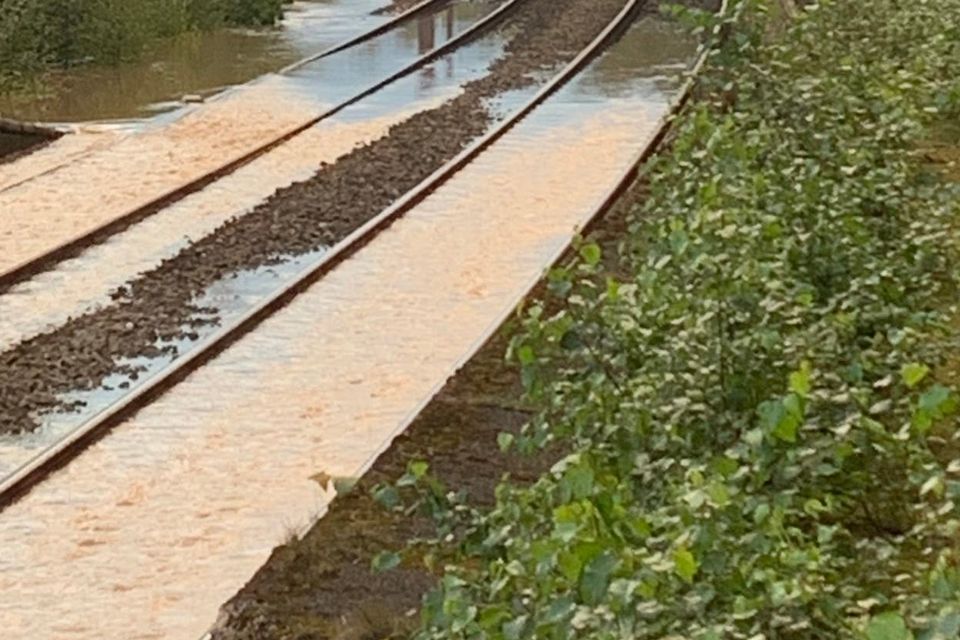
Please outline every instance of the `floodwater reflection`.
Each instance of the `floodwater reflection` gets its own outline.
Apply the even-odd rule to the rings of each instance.
[[[209,234],[232,217],[243,216],[276,190],[299,180],[308,179],[322,162],[332,163],[359,144],[368,143],[386,134],[390,127],[419,112],[432,108],[457,94],[461,85],[484,75],[491,61],[503,53],[503,37],[494,32],[448,54],[440,64],[449,59],[449,77],[443,82],[425,83],[420,75],[431,72],[427,67],[325,120],[230,175],[52,269],[12,288],[8,295],[0,296],[0,351],[99,306],[111,304],[110,293],[136,273],[144,273],[174,255],[188,243]],[[135,363],[144,369],[133,379],[112,379],[102,388],[69,394],[63,400],[84,402],[78,411],[55,412],[36,417],[41,429],[28,436],[0,437],[0,477],[9,474],[44,447],[52,444],[116,400],[124,391],[119,385],[125,383],[133,387],[147,383],[170,359],[166,357]],[[214,291],[207,293],[215,298],[196,303],[202,307],[215,306],[219,324],[193,328],[197,339],[176,344],[181,356],[215,334],[219,325],[231,323],[271,291],[282,286],[317,259],[317,255],[289,256],[262,273],[229,274],[230,284],[236,291],[244,287],[242,304],[230,302]]]
[[[115,120],[137,121],[182,108],[184,95],[206,97],[280,69],[386,22],[390,16],[375,12],[387,0],[299,0],[288,8],[286,16],[276,29],[225,29],[209,32],[192,32],[151,44],[139,60],[117,66],[83,66],[53,73],[43,90],[35,95],[0,95],[0,112],[25,120],[64,123]],[[497,0],[455,0],[449,5],[425,14],[404,27],[347,50],[304,66],[292,75],[308,74],[314,80],[309,91],[329,102],[345,97],[445,42],[497,6]],[[334,80],[329,85],[315,84],[322,79]]]
[[[155,118],[147,129],[114,138],[111,144],[51,169],[46,165],[38,166],[40,172],[0,191],[0,274],[160,197],[184,184],[241,157],[376,83],[377,79],[390,76],[418,58],[417,25],[408,25],[329,57],[306,64],[284,75],[268,75],[256,82],[225,93],[208,103],[180,110],[159,124]],[[441,11],[454,17],[453,33],[460,33],[496,7],[496,0],[456,0]],[[51,145],[50,151],[69,148],[69,136]],[[6,170],[0,166],[0,183]]]
[[[151,44],[139,60],[116,66],[85,66],[54,73],[38,95],[0,95],[0,112],[27,120],[66,122],[148,117],[156,112],[176,107],[184,94],[208,94],[270,72],[385,22],[390,17],[371,13],[384,4],[384,0],[300,0],[289,6],[285,19],[278,27],[270,29],[224,29],[211,32],[192,32]]]

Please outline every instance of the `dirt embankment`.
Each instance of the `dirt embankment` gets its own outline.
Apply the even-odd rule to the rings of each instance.
[[[509,473],[513,484],[533,481],[562,454],[551,450],[528,460],[499,451],[497,435],[502,432],[518,432],[531,415],[524,406],[518,371],[504,362],[504,352],[513,328],[509,322],[461,369],[349,494],[333,503],[330,510],[304,537],[276,549],[269,561],[223,610],[212,640],[321,640],[406,639],[417,626],[420,600],[435,585],[438,576],[410,561],[387,573],[375,574],[370,569],[371,560],[381,551],[402,549],[409,541],[430,532],[432,524],[424,517],[409,517],[386,510],[371,497],[371,489],[381,483],[397,482],[411,460],[428,460],[432,470],[451,491],[465,490],[471,503],[481,506],[489,503],[499,479]],[[602,246],[605,265],[612,274],[618,270],[617,246],[626,233],[627,214],[646,194],[646,184],[638,183],[588,230],[588,237]],[[551,305],[543,282],[531,295]],[[716,9],[714,0],[708,0],[699,6]]]
[[[520,396],[512,374],[502,365],[504,341],[494,340],[439,395],[350,493],[334,502],[331,509],[302,540],[279,547],[254,579],[224,608],[214,640],[349,640],[402,637],[419,618],[407,614],[418,609],[422,595],[434,585],[435,577],[421,566],[405,565],[377,576],[370,571],[370,560],[381,550],[400,550],[408,539],[429,533],[431,524],[425,517],[411,517],[388,511],[371,497],[370,490],[377,482],[395,482],[405,471],[408,460],[428,460],[432,472],[452,490],[466,490],[472,500],[480,504],[492,502],[493,490],[505,471],[520,481],[531,480],[547,467],[552,458],[528,459],[500,454],[496,436],[503,431],[518,431],[529,415],[508,402]]]
[[[229,221],[215,232],[115,292],[113,305],[73,319],[56,329],[0,353],[0,433],[19,433],[37,428],[34,412],[64,407],[58,396],[68,391],[97,388],[113,373],[138,374],[115,364],[117,359],[158,356],[157,342],[190,337],[198,323],[218,323],[216,310],[198,309],[193,302],[210,285],[235,272],[271,264],[277,256],[301,254],[335,243],[396,200],[467,146],[488,128],[493,118],[485,102],[501,93],[533,84],[532,73],[554,70],[571,59],[621,10],[624,0],[526,0],[501,29],[510,38],[504,55],[492,65],[487,75],[466,85],[458,97],[393,127],[385,137],[354,151],[330,165],[322,166],[312,178],[280,190],[245,216]]]
[[[532,459],[501,453],[496,439],[500,432],[517,433],[531,416],[524,406],[518,372],[503,361],[512,326],[506,325],[460,370],[349,494],[334,501],[330,510],[302,539],[279,547],[252,580],[224,607],[212,640],[349,640],[407,638],[419,619],[415,614],[423,597],[438,578],[420,565],[409,562],[390,572],[375,574],[369,569],[373,557],[382,550],[401,550],[408,541],[430,533],[432,524],[424,517],[409,517],[388,511],[371,497],[370,489],[380,483],[393,483],[405,472],[409,461],[424,460],[451,491],[465,490],[472,505],[489,505],[502,474],[509,474],[513,483],[531,482],[560,457],[560,451],[548,451]],[[602,245],[609,269],[616,269],[616,245],[626,232],[626,216],[645,188],[640,184],[590,230],[590,239]],[[550,303],[543,285],[532,295]]]

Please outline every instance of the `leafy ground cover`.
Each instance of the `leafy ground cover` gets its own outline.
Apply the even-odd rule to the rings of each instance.
[[[763,0],[748,0],[736,24],[690,13],[705,32],[730,34],[713,52],[694,101],[680,116],[668,149],[644,173],[648,194],[632,213],[629,230],[612,264],[596,244],[580,245],[578,259],[549,273],[550,300],[529,304],[508,354],[520,364],[527,395],[540,412],[520,436],[502,435],[500,446],[528,452],[550,444],[571,452],[532,485],[501,484],[493,508],[469,508],[436,481],[425,463],[414,463],[397,486],[379,486],[374,494],[393,510],[418,486],[419,506],[436,517],[438,536],[398,555],[387,550],[373,561],[377,569],[423,560],[443,578],[424,603],[419,638],[863,639],[890,640],[956,638],[960,632],[960,575],[958,547],[960,476],[955,384],[958,375],[957,248],[956,124],[960,119],[960,0],[828,0],[807,6],[784,23]]]
[[[21,87],[47,69],[94,61],[112,63],[137,56],[148,41],[193,30],[211,29],[226,26],[255,26],[272,24],[281,16],[283,0],[0,0],[0,90]]]

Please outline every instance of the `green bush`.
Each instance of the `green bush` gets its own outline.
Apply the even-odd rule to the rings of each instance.
[[[921,160],[917,145],[933,125],[960,117],[960,0],[827,0],[809,7],[785,30],[772,27],[765,2],[751,0],[706,69],[699,99],[679,117],[670,149],[645,171],[650,194],[635,212],[613,276],[595,245],[580,246],[580,259],[549,274],[555,304],[531,306],[510,350],[540,414],[511,446],[527,450],[558,441],[571,453],[531,487],[501,486],[493,510],[471,511],[433,485],[425,502],[442,523],[431,561],[446,566],[440,587],[425,600],[421,638],[853,639],[890,640],[957,638],[960,627],[960,521],[956,501],[960,496],[954,359],[957,347],[957,191]],[[452,531],[461,542],[454,548],[443,542]],[[699,15],[700,23],[719,33],[711,18]]]
[[[89,62],[114,63],[138,56],[147,42],[153,38],[167,37],[191,30],[206,30],[226,26],[259,26],[272,24],[281,17],[283,0],[0,0],[0,89],[19,86],[47,69]]]

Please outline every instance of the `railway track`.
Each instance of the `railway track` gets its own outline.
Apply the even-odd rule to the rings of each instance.
[[[436,60],[468,43],[495,25],[524,0],[505,0],[498,7],[465,30],[419,57],[396,72],[374,82],[361,91],[314,116],[305,120],[210,171],[191,179],[132,209],[118,214],[13,265],[0,268],[0,293],[29,277],[45,271],[53,265],[76,255],[87,247],[100,243],[111,236],[199,191],[293,139],[304,132],[397,81],[429,65]],[[282,71],[288,74],[309,64],[367,42],[427,13],[451,4],[451,0],[425,0],[386,24],[292,65]],[[16,188],[21,182],[4,187],[5,191]],[[225,97],[234,92],[225,92]]]
[[[36,407],[40,412],[51,406],[20,387],[17,380],[49,380],[56,394],[72,394],[77,387],[61,383],[73,377],[72,371],[91,373],[91,369],[68,359],[67,352],[81,355],[91,347],[99,352],[98,362],[106,362],[105,358],[138,357],[137,352],[103,349],[95,345],[124,333],[124,324],[100,323],[100,327],[77,340],[62,334],[72,332],[78,318],[113,308],[114,293],[138,273],[159,271],[173,261],[179,266],[169,270],[176,281],[160,288],[188,291],[181,276],[193,266],[192,259],[174,261],[185,253],[207,255],[206,246],[217,247],[225,223],[257,217],[261,201],[272,201],[274,190],[297,192],[298,181],[309,181],[322,165],[339,162],[338,155],[351,158],[351,165],[361,177],[359,188],[365,189],[366,161],[377,166],[382,144],[370,153],[358,148],[384,135],[392,164],[403,173],[408,173],[407,155],[420,146],[406,146],[409,135],[401,136],[399,142],[391,142],[385,126],[397,124],[421,112],[434,113],[434,105],[460,92],[460,83],[485,76],[485,65],[503,52],[503,35],[500,28],[426,69],[352,107],[224,179],[145,220],[77,258],[46,272],[0,297],[0,352],[11,367],[0,382],[6,397],[0,397],[0,433],[22,433],[42,424],[47,443],[78,419],[70,415],[50,430],[46,418],[26,418],[18,407]],[[442,162],[428,152],[424,166],[401,188],[380,193],[389,198],[354,215],[357,224],[371,217]],[[52,345],[59,354],[53,364],[27,365],[37,374],[13,375],[15,361],[38,363],[34,356],[46,359]],[[331,208],[284,225],[300,237],[305,225],[315,225],[315,218],[338,214],[341,208]],[[3,457],[4,437],[0,437],[0,478],[18,461]],[[152,313],[127,326],[152,326]],[[443,82],[433,81],[432,89],[421,88],[439,69]],[[324,240],[321,249],[346,234],[346,230]],[[515,24],[528,23],[531,12],[526,10]],[[210,283],[198,285],[193,279],[193,291],[204,291]],[[258,231],[251,244],[259,247],[263,235]],[[453,120],[445,119],[447,130],[459,128]],[[345,202],[355,191],[345,197],[335,196],[332,201]],[[310,206],[301,196],[295,206]],[[415,93],[407,107],[407,95],[412,89]],[[216,254],[208,263],[222,264]],[[127,347],[139,348],[145,343],[128,343]],[[193,347],[188,341],[177,349]],[[197,244],[185,246],[184,238]],[[364,160],[357,163],[357,150]],[[37,339],[44,346],[34,349]],[[93,405],[103,402],[102,394]],[[209,238],[213,244],[202,245]]]
[[[156,338],[144,335],[142,331],[130,332],[130,327],[158,329],[152,336],[166,336],[171,325],[176,333],[181,325],[153,321],[154,317],[169,318],[171,310],[175,317],[191,323],[190,317],[180,314],[180,293],[171,303],[163,302],[166,311],[149,302],[146,315],[129,316],[118,324],[109,318],[116,308],[128,308],[126,301],[115,304],[111,301],[112,291],[123,283],[129,275],[154,268],[154,264],[162,264],[150,273],[151,287],[159,291],[176,290],[186,293],[204,291],[215,285],[222,291],[217,282],[207,279],[197,285],[196,277],[183,274],[196,274],[197,255],[202,257],[200,277],[211,271],[205,265],[220,265],[222,259],[230,259],[237,234],[227,235],[227,241],[221,229],[210,233],[227,216],[237,215],[240,228],[251,228],[243,220],[257,218],[252,226],[257,233],[249,238],[253,246],[261,246],[261,232],[272,233],[275,207],[266,207],[267,216],[258,213],[259,207],[248,215],[231,204],[221,211],[217,210],[223,199],[230,201],[234,198],[234,191],[248,192],[245,181],[257,182],[260,169],[268,174],[280,166],[273,160],[264,167],[258,162],[242,170],[235,180],[232,176],[203,194],[188,199],[156,217],[164,227],[164,241],[172,239],[173,243],[163,248],[171,259],[164,259],[162,263],[149,263],[156,257],[156,220],[138,225],[109,243],[30,282],[30,288],[21,288],[9,295],[0,296],[0,316],[5,316],[5,322],[0,324],[0,344],[10,344],[4,351],[3,361],[12,365],[4,374],[0,385],[6,389],[6,398],[0,398],[4,415],[0,416],[0,429],[8,433],[27,433],[22,437],[14,435],[0,438],[0,477],[19,466],[32,451],[18,448],[13,444],[4,450],[4,445],[19,438],[38,451],[39,447],[54,443],[59,437],[115,399],[121,400],[125,384],[105,379],[110,373],[96,367],[110,359],[119,363],[118,358],[138,358],[141,353],[151,360],[148,367],[162,366],[162,359],[141,350]],[[321,248],[325,250],[359,224],[372,217],[441,164],[445,158],[452,157],[461,147],[447,145],[447,155],[435,156],[428,151],[428,160],[412,173],[413,179],[394,180],[372,205],[354,213],[354,222],[323,240]],[[387,147],[372,145],[368,154],[365,149],[358,159],[354,153],[350,165],[359,175],[359,188],[365,191],[369,173],[365,168],[368,161],[375,166],[383,165],[377,159],[382,149],[394,158],[385,165],[395,174],[404,175],[410,173],[407,157],[411,150],[420,146],[407,147],[407,140],[418,137],[405,135],[399,138],[400,142],[388,142]],[[305,142],[287,145],[304,158],[316,158],[314,167],[322,160],[329,162],[334,161],[324,148],[329,146],[326,138],[337,135],[326,126],[305,136]],[[503,81],[510,78],[504,74],[485,76],[482,63],[460,67],[474,70],[456,74],[448,83],[453,87],[465,77],[482,78],[481,87],[493,87],[494,91],[504,91]],[[340,208],[324,207],[324,210],[283,223],[298,236],[303,234],[304,226],[315,226],[315,221],[324,219],[328,214],[337,215]],[[49,404],[47,399],[67,394],[73,399],[75,389],[87,395],[81,399],[91,401],[81,412],[59,411],[65,404]],[[491,46],[502,40],[502,34],[494,33],[467,47],[483,52],[486,57],[499,56],[503,46]],[[201,227],[193,237],[203,239],[181,251],[184,226],[193,215],[198,219]],[[460,121],[443,114],[439,117],[430,116],[427,122],[444,122],[445,135],[459,136]],[[327,202],[348,202],[358,191],[352,188],[346,191],[345,197],[337,192],[330,196],[311,194],[311,198]],[[619,4],[619,0],[607,3],[602,19],[594,20],[587,33],[592,33],[605,22]],[[510,29],[513,34],[521,24],[530,24],[532,16],[540,15],[541,9],[525,10]],[[231,324],[230,314],[236,317],[238,306],[225,299],[226,312],[219,320]],[[177,350],[181,353],[196,346],[197,334],[191,332],[189,339],[178,343]],[[22,381],[36,381],[47,386],[40,392],[48,395],[40,397],[33,390],[23,387]],[[369,104],[345,118],[348,123],[359,116],[364,119],[370,114]],[[148,263],[125,262],[145,247]],[[402,84],[415,87],[431,76],[418,74]],[[135,386],[152,375],[153,371],[147,371],[145,375],[132,375],[129,384]],[[31,407],[44,412],[34,419],[21,412],[23,407]],[[87,376],[91,383],[74,385],[75,371]],[[39,333],[34,316],[42,318],[40,326],[57,327],[51,332]],[[96,390],[100,379],[109,393],[87,394],[86,389]],[[479,132],[475,123],[469,135],[461,136],[464,146]],[[392,109],[396,95],[385,101],[379,99],[380,108]],[[433,110],[438,113],[460,115],[464,108]],[[92,349],[97,352],[97,362],[89,366],[85,359]],[[478,100],[477,95],[490,95],[474,87],[470,104]],[[546,37],[535,27],[533,33],[539,33],[540,42],[553,42],[553,36]],[[541,83],[535,82],[523,90],[526,95],[532,94]],[[197,332],[203,336],[213,329],[211,322]],[[441,61],[436,67],[449,74],[447,61]],[[296,207],[310,205],[302,197],[294,200]],[[272,244],[284,252],[288,246],[285,241]],[[438,129],[419,127],[429,136]],[[231,270],[217,268],[217,272],[229,277]],[[266,198],[270,192],[258,187],[261,198]],[[256,258],[272,258],[272,249]],[[525,56],[529,48],[521,47],[519,54]],[[351,144],[348,137],[337,145]],[[36,428],[38,437],[34,438],[29,432]],[[78,333],[75,329],[79,322],[84,328]],[[457,59],[466,59],[468,54],[458,54]],[[56,308],[55,319],[47,313]],[[194,283],[189,286],[180,286],[181,282]],[[228,247],[226,251],[217,251],[220,246]],[[161,276],[153,278],[154,271],[159,271]],[[109,341],[112,346],[105,348],[104,341]],[[264,228],[263,221],[269,224],[270,228]],[[263,295],[263,288],[254,294]],[[459,96],[454,102],[461,103]],[[484,121],[483,127],[491,126]],[[213,225],[207,222],[212,217]],[[288,150],[282,154],[290,155]],[[241,265],[240,270],[248,268]]]
[[[86,423],[82,429],[41,454],[0,485],[0,498],[6,508],[35,487],[54,470],[64,465],[111,429],[140,411],[188,375],[199,369],[233,345],[239,348],[258,333],[251,331],[293,301],[301,301],[308,289],[329,283],[327,276],[352,266],[354,272],[362,269],[365,253],[355,254],[369,244],[371,250],[383,245],[389,234],[382,233],[400,219],[422,210],[431,203],[434,210],[452,211],[449,201],[433,202],[441,193],[451,191],[453,184],[472,172],[472,181],[483,178],[483,172],[476,168],[480,160],[496,153],[500,159],[513,157],[508,135],[539,114],[538,109],[554,96],[600,52],[626,29],[642,4],[642,0],[629,0],[617,16],[596,39],[533,97],[501,123],[395,203],[330,249],[322,259],[229,326],[224,327],[202,345],[116,404]],[[642,153],[631,158],[629,170],[616,178],[612,187],[598,196],[593,192],[586,193],[580,202],[592,202],[587,219],[603,210],[630,183],[637,164],[642,161],[667,126],[668,119],[665,114],[657,123],[645,123],[643,130],[650,131]],[[489,328],[471,337],[474,347],[465,349],[463,356],[443,365],[449,371],[456,370],[501,322],[513,307],[508,302],[496,316],[482,322]],[[539,276],[539,269],[533,269],[509,297],[523,294]],[[419,409],[414,407],[407,413],[409,419],[397,421],[396,428],[383,439],[385,447],[393,435],[404,429]],[[556,259],[567,245],[563,241],[550,250],[549,259]],[[376,452],[357,468],[358,474],[368,468]],[[118,456],[99,451],[96,457],[116,460]],[[69,478],[60,477],[57,483],[62,491]],[[47,502],[59,503],[55,494],[46,498]],[[27,506],[25,502],[16,509],[18,515]],[[405,220],[395,228],[410,226]],[[554,233],[568,234],[556,226]]]
[[[0,481],[0,510],[12,503],[53,471],[61,467],[113,427],[155,399],[251,330],[346,259],[352,256],[395,220],[410,210],[501,138],[526,116],[573,77],[591,58],[627,26],[644,0],[631,0],[604,31],[583,51],[524,105],[384,211],[358,228],[326,252],[323,257],[282,287],[264,298],[241,316],[202,341],[149,379],[71,431],[57,442],[43,450]],[[515,5],[519,0],[510,0],[464,35],[467,39]],[[417,63],[423,64],[437,56],[433,51]]]
[[[285,67],[277,72],[280,75],[291,73],[312,63],[365,43],[398,28],[430,11],[449,5],[453,0],[422,0],[419,3],[385,21],[385,22],[355,36],[349,37],[316,53],[306,57]],[[29,122],[0,118],[0,132],[31,134],[49,141],[70,134],[76,135],[82,131],[91,128],[96,129],[110,125],[110,121],[85,123]],[[23,176],[6,181],[0,180],[0,193],[18,186],[23,183],[54,172],[73,162],[89,157],[94,151],[87,148],[64,155],[59,161]],[[255,84],[257,79],[232,87],[218,93],[206,102],[220,101]],[[21,154],[16,154],[11,158],[0,157],[0,166],[18,158]],[[103,146],[97,146],[97,150],[102,151]],[[119,140],[112,140],[114,144]]]

